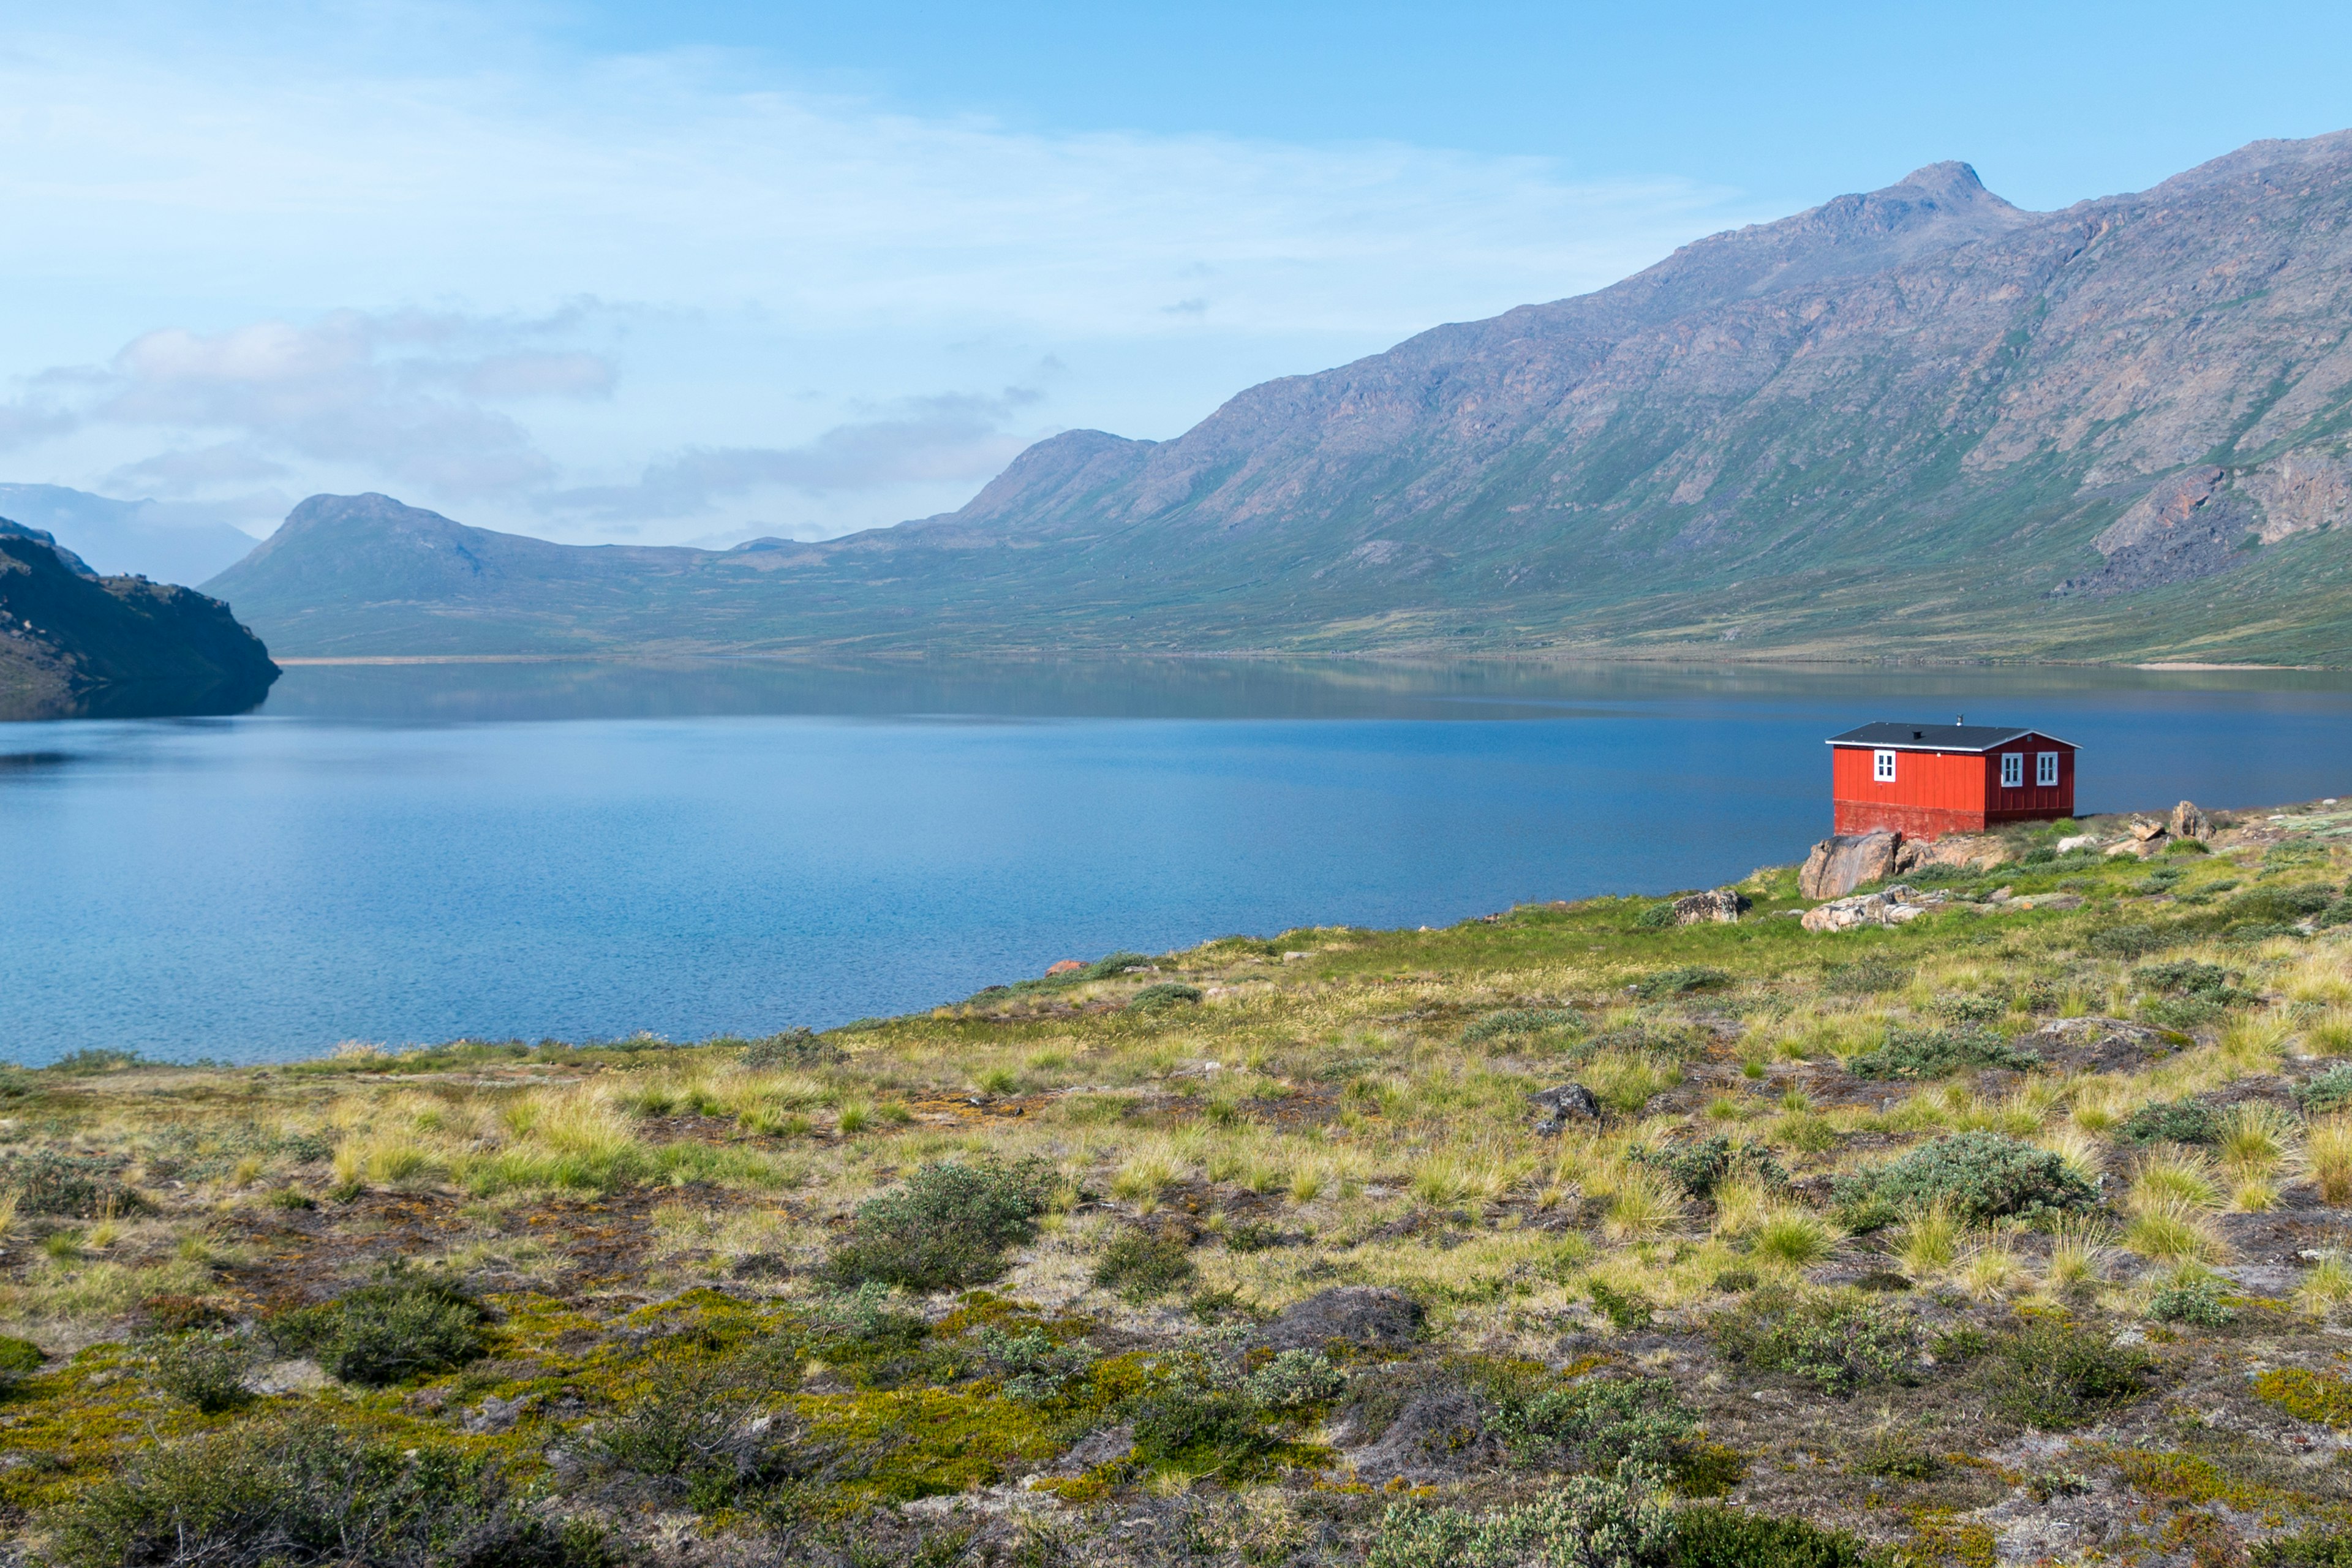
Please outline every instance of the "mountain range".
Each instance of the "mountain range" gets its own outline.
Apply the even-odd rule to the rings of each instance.
[[[2036,214],[2006,204],[1957,162],[1779,221],[1705,238],[1609,289],[1430,331],[1353,364],[1250,387],[1179,438],[1159,443],[1075,430],[1035,444],[960,511],[815,544],[762,539],[730,551],[568,546],[471,528],[380,496],[310,498],[254,552],[205,584],[284,652],[313,655],[604,651],[630,648],[1622,651],[2342,663],[2352,660],[2352,133],[2253,144],[2144,191]]]

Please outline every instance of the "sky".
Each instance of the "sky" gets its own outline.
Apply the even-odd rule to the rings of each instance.
[[[1246,385],[1371,354],[1421,330],[1601,287],[1712,231],[1771,218],[1957,157],[2019,205],[2045,209],[2147,185],[2251,141],[2352,127],[2352,6],[2172,5],[1784,5],[1339,3],[1008,5],[384,1],[96,3],[0,13],[0,481],[64,484],[267,533],[306,494],[377,489],[472,523],[570,541],[727,544],[763,534],[819,538],[955,509],[1030,442],[1073,426],[1169,439]]]

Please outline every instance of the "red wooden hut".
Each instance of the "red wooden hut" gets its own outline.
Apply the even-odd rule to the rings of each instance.
[[[1932,839],[1945,833],[1981,831],[2000,823],[2072,816],[2074,805],[2075,745],[2038,731],[1987,725],[1875,722],[1832,737],[1834,832],[1844,835],[1890,827],[1911,838]]]

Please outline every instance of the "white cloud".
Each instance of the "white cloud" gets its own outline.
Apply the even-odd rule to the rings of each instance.
[[[1549,162],[1394,145],[1302,146],[1210,136],[1045,135],[971,120],[922,118],[747,78],[745,62],[705,55],[564,62],[488,40],[463,71],[400,70],[206,44],[193,31],[137,53],[137,28],[18,35],[0,56],[0,195],[15,230],[44,240],[0,252],[0,284],[30,323],[0,359],[20,395],[0,406],[0,445],[39,455],[63,483],[120,476],[193,497],[282,469],[291,488],[383,488],[497,525],[583,529],[628,518],[755,518],[783,500],[805,529],[842,531],[957,505],[1026,438],[1070,425],[1171,437],[1249,382],[1353,358],[1426,327],[1599,286],[1746,212],[1685,181],[1575,182]],[[1074,368],[1030,405],[940,389],[1003,386],[1049,355]]]

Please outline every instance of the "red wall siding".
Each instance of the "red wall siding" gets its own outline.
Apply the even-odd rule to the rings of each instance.
[[[1976,755],[1897,751],[1895,781],[1881,784],[1873,778],[1873,748],[1840,746],[1833,748],[1833,797],[1840,801],[1891,804],[1978,814],[1987,810],[1987,778],[1984,759]]]
[[[2073,816],[2074,802],[2074,753],[2073,748],[2034,733],[1984,757],[1987,818],[1992,822],[2041,819]],[[2055,786],[2042,787],[2035,784],[2035,753],[2054,749],[2059,753],[2059,782]],[[2011,790],[2000,786],[2000,756],[2011,752],[2022,753],[2024,786]]]
[[[1832,747],[1833,831],[1846,833],[1894,827],[1913,837],[1932,838],[1948,832],[1979,830],[1993,823],[2071,816],[2074,803],[2075,754],[2072,746],[2031,733],[1994,752],[1980,754],[1897,750],[1895,780],[1882,784],[1874,776],[1874,748],[1861,746]],[[2049,749],[2059,752],[2059,783],[2053,787],[2035,785],[2034,753]],[[2000,786],[2000,756],[2011,752],[2023,753],[2024,785],[2011,790]]]

